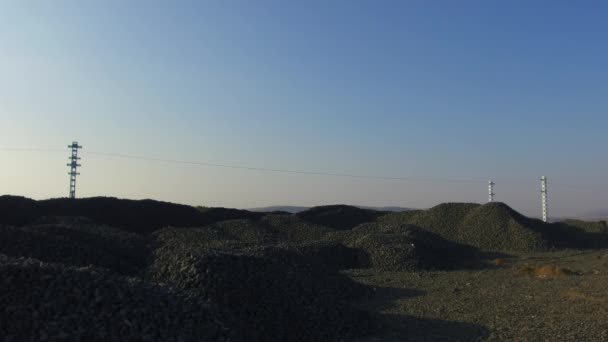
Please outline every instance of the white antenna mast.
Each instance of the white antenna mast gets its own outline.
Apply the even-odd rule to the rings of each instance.
[[[547,193],[547,177],[542,175],[541,180],[541,190],[542,210],[542,220],[547,223],[548,217],[548,213],[547,206],[548,208]]]
[[[494,190],[494,186],[495,184],[491,179],[488,184],[488,190],[489,202],[493,202],[494,200],[494,194],[495,196]]]

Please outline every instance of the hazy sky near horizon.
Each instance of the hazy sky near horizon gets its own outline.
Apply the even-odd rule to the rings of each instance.
[[[466,180],[479,182],[419,182],[291,174],[147,161],[83,154],[78,197],[103,195],[132,198],[152,198],[182,203],[245,208],[277,204],[312,205],[333,203],[427,207],[446,201],[486,202],[488,178],[496,181],[496,199],[534,217],[540,213],[539,177],[549,177],[550,215],[573,215],[608,207],[606,140],[608,117],[608,2],[595,1],[193,1],[18,1],[0,1],[0,193],[42,198],[66,196],[68,191],[67,144],[77,139],[87,151],[103,152],[254,167],[396,177]],[[66,149],[62,152],[14,152],[2,148]]]

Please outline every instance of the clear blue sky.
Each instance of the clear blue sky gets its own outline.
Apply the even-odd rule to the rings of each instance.
[[[537,216],[540,209],[539,176],[549,176],[551,213],[565,216],[608,207],[606,140],[608,117],[608,3],[599,1],[258,1],[4,1],[0,3],[0,147],[64,148],[75,138],[88,150],[259,167],[387,176],[496,180],[497,198],[525,213]],[[108,195],[133,198],[154,198],[192,204],[250,207],[277,204],[307,205],[333,203],[427,207],[444,201],[486,201],[487,186],[483,183],[426,183],[283,174],[148,162],[84,155],[78,192],[80,196]],[[66,153],[0,152],[0,192],[40,198],[65,196],[67,192]]]

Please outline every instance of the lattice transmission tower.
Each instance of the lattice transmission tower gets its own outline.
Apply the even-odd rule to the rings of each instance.
[[[494,192],[494,186],[495,184],[491,179],[488,183],[488,196],[489,202],[493,202],[494,200],[495,193]]]
[[[76,176],[81,174],[77,172],[77,168],[81,166],[77,161],[81,159],[78,155],[78,150],[83,147],[77,144],[79,143],[75,141],[70,145],[68,145],[68,148],[71,148],[71,156],[68,158],[71,162],[66,165],[70,167],[70,172],[68,173],[70,176],[70,183],[69,198],[76,198]]]
[[[547,177],[543,176],[541,178],[541,192],[542,212],[542,220],[547,223],[548,217],[548,212],[547,185]]]

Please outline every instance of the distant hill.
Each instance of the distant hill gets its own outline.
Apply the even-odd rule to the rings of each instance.
[[[597,210],[585,213],[576,217],[576,219],[578,219],[590,221],[595,221],[604,220],[608,219],[608,209],[604,209],[602,210]]]
[[[561,222],[569,220],[574,220],[594,222],[608,220],[608,209],[600,210],[596,210],[587,212],[580,214],[564,216],[549,216],[548,220],[553,223],[557,222]]]
[[[311,207],[295,206],[286,206],[276,205],[278,206],[273,206],[254,208],[246,209],[253,212],[278,212],[297,213],[308,209]]]
[[[318,206],[295,214],[297,217],[306,222],[321,225],[335,229],[342,230],[351,229],[361,224],[375,221],[379,217],[385,214],[385,212],[375,210],[358,208],[360,207],[342,205],[330,205],[326,206]]]
[[[276,205],[278,206],[273,206],[254,208],[246,209],[254,212],[279,212],[298,213],[312,208],[313,207],[298,206]],[[379,211],[392,212],[401,212],[414,210],[416,209],[394,206],[375,207],[373,206],[356,206],[356,205],[352,207]]]

